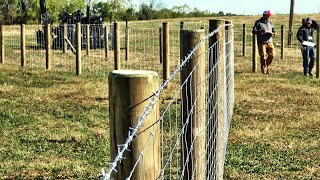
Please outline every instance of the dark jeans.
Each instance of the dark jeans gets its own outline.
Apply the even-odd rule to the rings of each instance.
[[[307,47],[303,47],[302,50],[303,64],[303,68],[304,74],[306,74],[311,72],[315,62],[316,56],[315,52],[314,47],[306,46]],[[310,57],[310,62],[309,60]]]

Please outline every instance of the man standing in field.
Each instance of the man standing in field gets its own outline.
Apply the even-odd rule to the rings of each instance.
[[[256,21],[253,28],[253,33],[257,35],[257,41],[260,59],[261,68],[261,72],[264,74],[269,74],[269,70],[268,68],[272,62],[273,58],[275,54],[274,47],[272,40],[272,36],[277,34],[274,28],[272,23],[269,19],[271,15],[271,11],[266,9],[263,13],[263,17]]]
[[[297,33],[297,38],[298,40],[302,45],[301,49],[303,61],[303,72],[305,76],[313,76],[312,69],[314,67],[314,63],[316,58],[314,47],[314,32],[317,28],[318,24],[315,21],[308,17],[303,24],[299,29]],[[309,60],[310,57],[310,62]]]

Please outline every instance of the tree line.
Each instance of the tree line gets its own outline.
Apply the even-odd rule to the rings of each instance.
[[[179,6],[175,6],[171,8],[166,8],[161,0],[148,0],[138,6],[133,5],[132,0],[103,0],[105,1],[97,0],[46,0],[47,17],[56,23],[59,23],[59,17],[66,12],[70,14],[80,9],[85,14],[88,4],[90,7],[91,14],[100,15],[105,21],[112,20],[141,20],[164,19],[175,18],[198,17],[227,16],[236,15],[231,13],[225,13],[222,11],[215,13],[213,12],[200,10],[196,8],[192,8],[186,4]],[[39,23],[40,17],[40,0],[0,0],[0,11],[2,12],[0,15],[0,24],[35,24]]]

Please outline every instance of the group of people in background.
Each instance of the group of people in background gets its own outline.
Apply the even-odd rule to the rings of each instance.
[[[272,14],[270,10],[265,10],[262,17],[256,21],[253,27],[253,33],[257,35],[257,41],[259,54],[260,58],[261,72],[264,74],[269,74],[269,67],[271,64],[275,54],[274,46],[272,41],[272,37],[277,34],[277,33],[272,23],[269,19]],[[316,56],[314,45],[315,45],[314,40],[314,33],[318,26],[317,22],[308,17],[303,24],[298,30],[297,35],[297,39],[301,44],[301,48],[303,63],[303,74],[306,76],[313,76],[312,70],[315,64]]]

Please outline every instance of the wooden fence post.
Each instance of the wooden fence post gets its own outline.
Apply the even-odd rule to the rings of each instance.
[[[290,46],[292,45],[293,29],[293,25],[294,9],[294,0],[291,0],[290,9],[289,24],[288,40],[288,45]]]
[[[46,69],[49,69],[47,70],[51,69],[51,35],[50,31],[51,33],[51,28],[50,24],[47,24],[45,27],[45,39],[46,55]]]
[[[26,49],[25,34],[25,24],[21,24],[20,28],[21,26],[21,66],[24,67],[25,67],[25,55]]]
[[[256,72],[257,67],[256,66],[256,57],[257,45],[256,38],[256,34],[252,33],[252,72]]]
[[[170,54],[169,35],[169,27],[168,22],[163,22],[163,29],[162,27],[163,33],[162,32],[163,38],[163,79],[164,81],[167,80],[170,74]]]
[[[62,52],[64,53],[68,52],[67,51],[68,46],[66,40],[68,37],[68,28],[67,30],[68,27],[66,23],[64,23],[62,27],[63,29],[63,42],[62,40],[63,44],[63,47]]]
[[[120,34],[118,24],[116,20],[114,22],[114,69],[117,70],[121,69],[120,60]]]
[[[243,50],[243,56],[246,56],[246,35],[247,37],[246,28],[246,24],[243,24],[243,47],[242,52]]]
[[[234,36],[234,31],[233,26],[227,26],[226,29],[226,34],[227,36],[226,41],[229,43],[226,43],[226,54],[228,54],[227,58],[226,59],[226,71],[227,71],[226,75],[227,89],[226,94],[227,92],[227,102],[226,107],[228,107],[228,118],[232,119],[231,118],[233,113],[234,99],[234,51],[234,39],[233,34]],[[228,24],[232,24],[232,21],[227,21],[224,23]],[[226,139],[228,136],[228,131],[225,137]],[[229,127],[224,128],[227,129],[229,129]],[[227,142],[227,139],[224,140]]]
[[[108,31],[106,25],[104,28],[104,41],[105,45],[104,43],[105,49],[105,59],[107,62],[109,48],[108,43]]]
[[[213,129],[208,129],[209,133],[214,133],[214,138],[208,141],[210,147],[209,148],[207,154],[209,153],[214,155],[214,159],[213,157],[208,158],[208,161],[215,161],[215,168],[213,171],[210,162],[207,168],[214,172],[207,172],[209,177],[216,177],[216,179],[221,180],[223,176],[223,161],[224,163],[223,142],[224,120],[225,104],[225,82],[226,78],[225,63],[225,29],[223,28],[209,39],[209,47],[216,44],[211,51],[209,63],[209,72],[212,71],[213,73],[209,81],[209,96],[212,92],[215,95],[212,98],[212,104],[210,106],[209,110],[216,112],[214,117],[212,119],[213,122],[210,122],[209,126],[213,126]],[[225,24],[225,20],[209,20],[209,32],[212,32],[220,26]]]
[[[317,35],[316,50],[316,61],[315,66],[316,64],[316,78],[319,78],[319,72],[320,74],[319,70],[320,64],[319,66],[320,61],[319,63],[320,55],[320,29],[318,25],[317,27]]]
[[[1,25],[0,26],[0,63],[3,64],[4,64],[5,58],[4,53],[5,55],[5,51],[4,36],[4,29],[3,27],[5,26]]]
[[[190,60],[189,60],[181,71],[181,81],[180,81],[182,88],[181,106],[182,112],[182,124],[188,124],[185,131],[185,134],[181,141],[181,166],[181,173],[184,169],[183,179],[188,180],[193,178],[189,176],[190,172],[194,172],[194,179],[205,179],[206,175],[205,168],[205,153],[206,155],[205,142],[206,136],[205,127],[206,123],[205,118],[205,96],[206,98],[205,89],[205,66],[206,62],[205,57],[205,45],[201,45],[195,53]],[[199,30],[193,31],[181,29],[180,32],[180,57],[185,57],[202,38],[206,35],[204,30]],[[189,119],[189,115],[193,110],[193,113]],[[190,137],[191,138],[183,139],[186,137]],[[189,155],[189,160],[186,159]]]
[[[180,29],[184,29],[184,22],[182,20],[180,23]]]
[[[162,33],[162,29],[160,26],[159,31],[159,52],[160,64],[162,64],[163,60],[163,44]]]
[[[281,29],[281,58],[283,61],[284,57],[284,27],[282,24]]]
[[[159,78],[157,73],[152,71],[146,71],[140,70],[136,71],[124,70],[114,70],[109,75],[109,91],[110,131],[110,143],[111,157],[112,161],[116,156],[118,152],[118,145],[124,144],[129,132],[129,128],[133,127],[137,124],[138,120],[150,102],[150,98],[157,89],[158,87]],[[159,118],[159,105],[157,102],[153,107],[141,126],[138,130],[137,134],[139,134],[129,146],[130,151],[125,151],[124,155],[125,159],[121,161],[121,166],[116,167],[118,172],[110,175],[116,180],[126,179],[131,171],[135,163],[138,159],[147,141],[149,142],[144,151],[142,158],[136,167],[132,179],[141,180],[146,179],[144,180],[156,179],[160,174],[161,165],[160,140],[160,125],[156,123]],[[154,133],[150,140],[148,140],[150,135],[153,131]]]
[[[82,73],[81,60],[81,23],[79,22],[77,23],[76,24],[76,75],[80,75]]]
[[[125,50],[126,61],[129,61],[129,30],[128,21],[126,21],[126,36],[124,37],[126,37],[125,41],[126,45],[126,50],[125,48],[126,52]]]
[[[89,56],[90,54],[90,45],[91,47],[90,40],[90,26],[88,23],[86,26],[86,32],[87,36],[86,43],[86,55]]]

